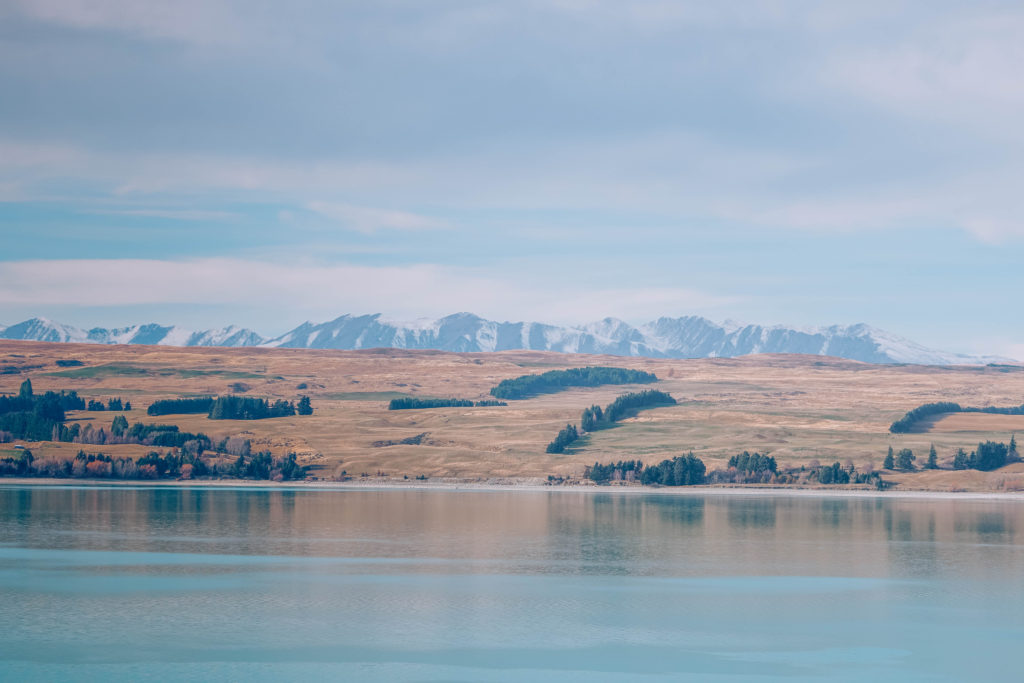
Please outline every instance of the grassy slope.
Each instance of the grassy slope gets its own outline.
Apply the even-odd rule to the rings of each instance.
[[[1007,440],[1010,429],[1024,428],[1024,419],[1007,420],[1006,416],[960,415],[939,420],[933,433],[888,435],[887,426],[909,409],[928,401],[951,400],[971,405],[1019,405],[1024,399],[1024,373],[982,369],[875,366],[814,357],[765,356],[736,359],[662,360],[524,352],[469,354],[375,350],[354,352],[277,349],[187,349],[158,347],[70,345],[0,341],[0,365],[45,365],[22,375],[0,375],[0,392],[13,392],[27,375],[38,390],[75,389],[86,398],[127,397],[136,409],[128,419],[177,424],[183,429],[217,436],[242,435],[278,453],[296,450],[326,477],[340,471],[477,478],[579,475],[587,462],[638,457],[650,462],[691,450],[715,468],[738,450],[770,452],[785,466],[837,460],[879,466],[887,446],[913,448],[922,461],[932,441],[946,460],[958,445],[969,449],[982,439]],[[499,380],[533,371],[589,365],[629,367],[654,372],[664,380],[655,385],[588,387],[511,403],[506,408],[453,408],[388,412],[385,401],[398,395],[484,398]],[[293,399],[308,393],[317,411],[311,416],[249,422],[208,420],[202,415],[147,417],[143,411],[152,400],[177,396],[226,393],[238,378],[245,378],[252,396]],[[669,391],[681,404],[650,410],[587,438],[585,446],[560,455],[546,455],[543,448],[565,422],[578,423],[581,409],[592,404],[606,405],[622,392],[647,388]],[[1024,471],[995,473],[931,473],[910,479],[941,489],[1024,485]],[[73,456],[79,445],[35,445],[36,455]],[[374,441],[397,440],[424,432],[428,434],[422,444],[372,448]],[[111,413],[82,413],[71,417],[107,427]],[[62,371],[53,362],[71,356],[87,365]],[[143,453],[145,446],[102,447],[105,452]]]

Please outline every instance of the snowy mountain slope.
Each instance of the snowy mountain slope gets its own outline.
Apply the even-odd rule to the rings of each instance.
[[[197,332],[180,327],[149,324],[110,329],[97,327],[87,330],[54,322],[44,318],[34,318],[0,330],[0,338],[39,341],[108,344],[134,344],[180,346],[254,346],[265,342],[263,338],[250,330],[231,326],[222,329]]]
[[[495,322],[467,313],[461,313],[434,320],[419,320],[409,323],[386,319],[379,315],[345,316],[320,324],[308,322],[286,334],[266,342],[267,346],[296,348],[349,349],[384,347],[478,352],[523,349],[578,353],[677,358],[730,357],[760,353],[792,353],[833,356],[873,363],[946,364],[978,364],[1007,361],[1003,358],[969,356],[934,350],[864,324],[798,330],[780,326],[743,325],[734,323],[720,325],[701,317],[661,318],[639,327],[611,318],[577,327],[561,327],[532,322]]]
[[[663,317],[637,327],[612,317],[580,326],[557,326],[534,322],[500,322],[487,320],[470,313],[459,313],[438,319],[420,319],[410,322],[396,321],[379,315],[345,315],[323,323],[306,322],[278,338],[266,339],[248,329],[230,326],[215,330],[195,331],[179,327],[148,324],[114,329],[96,328],[85,330],[38,317],[0,329],[0,338],[108,344],[142,344],[184,346],[258,346],[324,349],[355,349],[388,347],[408,349],[436,349],[460,352],[477,352],[525,349],[562,352],[674,358],[730,357],[761,353],[791,353],[832,356],[872,363],[947,364],[978,364],[1007,361],[1003,358],[968,356],[935,350],[864,324],[806,329],[741,324],[729,321],[721,325],[699,316]]]
[[[44,318],[34,318],[9,326],[3,330],[2,337],[8,339],[28,339],[38,341],[61,342],[90,342],[89,333],[82,329],[54,322]]]

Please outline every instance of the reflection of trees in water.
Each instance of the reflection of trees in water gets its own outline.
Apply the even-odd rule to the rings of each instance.
[[[555,494],[550,509],[550,539],[559,545],[550,549],[563,561],[575,560],[580,564],[572,570],[581,573],[629,574],[646,572],[644,565],[637,563],[638,558],[665,557],[680,554],[686,538],[702,535],[705,501],[703,497],[596,494],[585,495],[583,505],[577,500]]]
[[[746,499],[741,498],[727,500],[727,516],[730,526],[738,527],[771,528],[776,527],[776,520],[777,500],[773,498],[758,498]]]
[[[838,528],[844,526],[850,526],[852,523],[850,512],[851,508],[850,501],[843,499],[826,499],[822,501],[823,519],[827,520],[832,526]]]
[[[998,546],[1013,552],[1016,533],[1024,508],[1020,504],[998,502],[977,504],[967,501],[895,501],[884,509],[883,528],[888,540],[889,561],[894,573],[913,576],[950,578],[991,573],[995,568],[982,559],[982,554],[964,550],[981,546],[990,546],[989,552],[1003,552]]]
[[[954,528],[958,534],[964,534],[976,537],[974,541],[987,543],[998,542],[1005,540],[1012,541],[1014,534],[1014,520],[1004,512],[993,511],[989,512],[979,511],[974,514],[957,518]]]
[[[861,575],[1000,578],[998,565],[1024,566],[1024,539],[1018,539],[1018,530],[1024,530],[1024,507],[1021,503],[965,500],[914,500],[879,497],[818,498],[809,496],[687,495],[553,492],[331,491],[104,488],[46,489],[29,487],[0,491],[0,506],[9,511],[6,524],[0,526],[0,541],[90,549],[357,557],[402,557],[500,560],[511,562],[515,570],[580,574],[675,575],[764,574],[857,576]]]
[[[901,509],[893,507],[888,507],[884,513],[885,527],[889,541],[907,542],[913,540],[913,511],[906,509]]]
[[[689,526],[702,525],[704,521],[705,503],[705,498],[685,496],[680,497],[670,496],[646,498],[645,503],[646,507],[657,514],[662,521],[672,524],[680,524]]]

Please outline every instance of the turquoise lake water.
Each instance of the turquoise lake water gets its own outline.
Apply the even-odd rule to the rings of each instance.
[[[962,500],[540,492],[217,490],[196,488],[0,487],[0,677],[4,680],[275,680],[430,681],[909,680],[1022,680],[1024,636],[1024,503]]]

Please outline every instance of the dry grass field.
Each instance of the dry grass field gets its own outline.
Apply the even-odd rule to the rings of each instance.
[[[333,478],[343,470],[352,475],[386,473],[390,478],[421,475],[472,480],[581,475],[585,463],[636,458],[651,462],[692,450],[713,469],[740,450],[770,453],[784,466],[841,461],[880,468],[887,446],[912,448],[922,464],[930,444],[935,443],[941,461],[950,460],[957,446],[970,450],[982,439],[1008,440],[1012,431],[1024,432],[1024,417],[977,414],[953,415],[937,420],[925,434],[890,435],[887,426],[909,409],[931,401],[948,400],[967,405],[1018,405],[1024,402],[1024,368],[880,366],[820,357],[762,355],[735,359],[666,360],[528,352],[460,354],[432,351],[375,350],[338,351],[77,345],[0,341],[0,366],[22,370],[0,375],[0,392],[15,392],[27,376],[38,391],[73,389],[86,398],[124,397],[134,404],[128,421],[170,423],[215,437],[240,435],[252,440],[254,449],[298,453],[316,477]],[[611,365],[655,372],[662,381],[653,386],[677,397],[679,405],[646,411],[616,427],[586,436],[568,453],[548,456],[543,449],[562,425],[579,422],[580,410],[592,404],[606,405],[621,393],[642,387],[616,386],[571,390],[493,407],[387,411],[387,400],[399,396],[485,398],[497,381],[518,375],[586,365]],[[311,416],[252,421],[210,421],[203,415],[146,416],[145,409],[154,399],[242,390],[248,396],[290,399],[309,394],[316,412]],[[892,476],[905,488],[984,490],[1024,488],[1024,466],[1013,465],[994,473],[938,471]],[[74,456],[79,444],[32,443],[36,455]],[[84,446],[113,455],[144,455],[148,446]],[[108,427],[111,414],[79,411],[69,418]],[[375,442],[393,441],[426,433],[419,445],[374,446]],[[59,368],[57,359],[79,359],[81,367]]]

